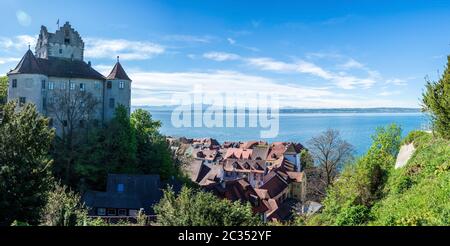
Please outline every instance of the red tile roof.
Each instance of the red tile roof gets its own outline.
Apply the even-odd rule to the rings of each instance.
[[[131,81],[131,79],[130,79],[121,65],[120,62],[117,62],[113,68],[111,72],[107,77],[106,79],[111,80],[118,79]]]

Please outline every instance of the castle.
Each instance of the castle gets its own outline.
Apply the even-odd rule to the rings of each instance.
[[[89,116],[82,116],[90,119],[81,118],[75,123],[82,127],[86,124],[86,120],[98,122],[105,123],[114,117],[115,108],[119,105],[125,106],[130,114],[131,86],[131,81],[117,58],[117,62],[108,76],[106,78],[92,67],[91,62],[84,62],[84,43],[79,33],[72,28],[70,24],[67,22],[54,33],[50,33],[45,26],[41,26],[39,37],[37,41],[34,54],[29,48],[16,67],[7,74],[9,80],[8,93],[8,101],[17,100],[19,104],[34,103],[40,113],[52,119],[51,123],[58,133],[68,124],[66,119],[54,120],[57,116],[53,110],[49,110],[49,105],[62,103],[54,100],[57,94],[76,95],[81,92],[90,94],[97,102]],[[79,106],[83,106],[85,102],[80,101]],[[71,117],[67,115],[63,117]]]

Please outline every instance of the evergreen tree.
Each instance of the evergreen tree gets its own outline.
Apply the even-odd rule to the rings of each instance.
[[[130,123],[127,109],[123,105],[119,105],[115,111],[115,116],[109,124],[105,132],[106,148],[106,159],[108,163],[106,163],[108,173],[137,173],[136,162],[136,142],[135,133]]]
[[[8,80],[8,77],[4,76],[2,77],[0,77],[0,107],[6,103],[7,99]]]
[[[131,123],[135,132],[137,148],[137,166],[140,172],[147,174],[159,174],[164,180],[172,176],[176,175],[176,169],[174,166],[169,147],[164,136],[160,134],[158,130],[161,126],[161,122],[152,120],[151,114],[147,111],[142,109],[138,109],[131,114]]]
[[[56,183],[53,190],[48,194],[48,199],[47,203],[42,212],[42,224],[50,226],[70,226],[85,225],[87,222],[87,208],[83,205],[81,201],[81,197],[73,191],[69,190],[66,186]]]
[[[180,194],[176,195],[170,188],[164,191],[164,195],[160,202],[153,207],[157,215],[157,223],[166,226],[244,226],[261,225],[261,220],[256,216],[254,216],[250,204],[243,204],[239,202],[231,202],[228,200],[222,200],[208,192],[196,191],[190,188],[183,187]]]
[[[0,224],[4,224],[8,225],[15,220],[35,224],[39,222],[41,208],[45,205],[46,201],[47,193],[51,186],[51,169],[52,161],[49,156],[49,149],[54,137],[54,131],[48,127],[48,120],[40,115],[37,111],[35,106],[31,104],[25,104],[19,111],[15,102],[8,102],[3,109],[3,117],[0,122]]]
[[[433,130],[439,135],[447,139],[450,139],[450,55],[446,58],[448,59],[446,68],[441,78],[436,82],[431,81],[427,81],[426,85],[426,89],[423,95],[423,110],[431,114]]]

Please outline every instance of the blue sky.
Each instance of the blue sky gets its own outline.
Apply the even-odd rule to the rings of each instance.
[[[447,56],[450,52],[450,1],[295,1],[170,1],[62,1],[2,0],[0,4],[0,73],[4,74],[16,65],[21,56],[26,52],[28,43],[33,44],[42,24],[47,26],[50,32],[55,32],[57,18],[61,24],[67,21],[81,34],[86,44],[85,58],[106,76],[114,64],[116,55],[121,55],[121,62],[133,80],[132,105],[170,105],[173,93],[184,93],[192,90],[194,85],[202,85],[205,90],[217,92],[253,91],[275,93],[279,94],[281,106],[309,107],[418,107],[425,76],[436,79],[445,66]]]

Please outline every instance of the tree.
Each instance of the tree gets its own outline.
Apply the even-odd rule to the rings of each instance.
[[[310,169],[314,167],[314,160],[313,158],[307,149],[303,149],[300,154],[301,156],[301,162],[303,169]]]
[[[13,101],[7,103],[3,109],[3,118],[0,123],[0,224],[10,225],[12,221],[16,220],[36,224],[39,222],[41,208],[46,204],[46,195],[50,188],[52,178],[51,171],[52,161],[49,156],[49,152],[50,146],[54,138],[54,131],[48,127],[49,121],[38,113],[35,106],[31,104],[26,104],[17,111],[17,103]]]
[[[139,171],[145,174],[160,174],[163,179],[166,179],[177,174],[176,169],[174,165],[169,147],[164,137],[158,131],[161,126],[161,122],[152,120],[151,114],[147,111],[142,109],[136,109],[131,115],[131,124],[134,130],[136,137],[136,144],[137,150],[136,154],[137,164]]]
[[[8,78],[7,76],[4,76],[0,77],[0,106],[6,103],[7,99],[8,82]]]
[[[316,162],[321,170],[324,174],[324,181],[327,187],[331,185],[335,178],[340,168],[347,162],[352,159],[353,148],[351,144],[342,139],[338,131],[330,129],[318,136],[311,139],[308,143],[310,147],[310,151]]]
[[[88,127],[90,122],[94,120],[92,115],[95,113],[100,101],[96,98],[90,92],[78,90],[52,90],[49,96],[49,100],[47,103],[47,108],[49,115],[51,115],[59,125],[62,132],[55,142],[54,154],[56,163],[55,168],[55,173],[64,180],[66,184],[70,184],[73,170],[74,163],[79,146],[86,138],[86,136],[81,134],[81,129]]]
[[[313,217],[308,224],[331,225],[354,225],[365,224],[371,219],[370,212],[373,205],[383,197],[384,188],[389,174],[394,166],[397,153],[400,146],[401,132],[401,128],[393,124],[387,127],[378,128],[372,138],[373,142],[367,153],[358,159],[353,163],[346,165],[338,180],[327,190],[327,195],[323,202],[324,208],[322,214]]]
[[[49,226],[70,226],[85,225],[87,220],[87,209],[81,201],[81,197],[73,191],[67,188],[67,186],[56,183],[52,191],[48,195],[48,200],[46,205],[42,211],[42,224]]]
[[[136,139],[134,130],[130,122],[130,119],[128,115],[128,110],[123,105],[119,105],[115,110],[115,117],[111,121],[105,131],[106,151],[105,151],[109,169],[108,172],[127,173],[137,173],[136,162]]]
[[[231,202],[228,200],[222,200],[216,197],[211,193],[193,190],[192,188],[183,187],[180,194],[176,195],[171,188],[166,189],[162,198],[159,203],[154,206],[157,217],[157,223],[166,226],[248,226],[261,224],[260,219],[253,214],[250,204],[243,204],[239,202]]]
[[[426,89],[422,96],[423,96],[422,103],[422,110],[426,112],[430,113],[431,117],[433,130],[440,136],[446,139],[450,139],[450,55],[447,58],[447,65],[445,69],[444,73],[440,79],[436,82],[431,81],[427,80]]]

